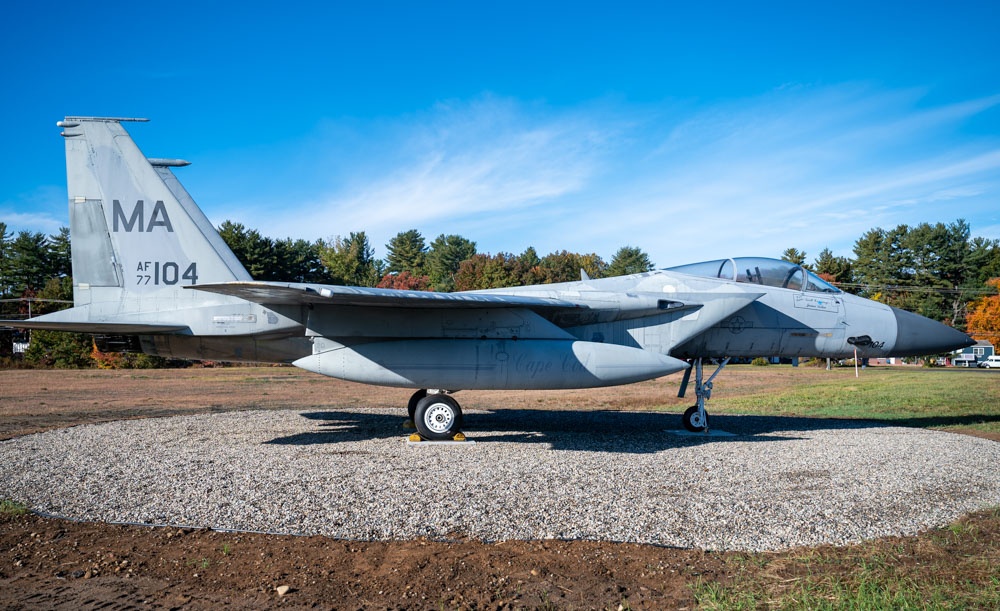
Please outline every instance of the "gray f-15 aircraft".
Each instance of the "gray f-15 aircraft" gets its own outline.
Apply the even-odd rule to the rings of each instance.
[[[0,321],[14,327],[137,336],[143,353],[184,358],[288,363],[323,375],[370,384],[417,389],[407,405],[420,437],[435,441],[460,435],[463,413],[451,393],[461,389],[569,389],[628,384],[685,370],[682,397],[694,367],[697,403],[685,412],[682,423],[693,432],[708,429],[705,401],[710,397],[713,379],[732,357],[876,357],[936,354],[973,344],[967,335],[933,320],[842,292],[800,266],[767,258],[729,258],[625,276],[574,282],[450,294],[253,280],[176,178],[171,168],[187,165],[182,159],[146,158],[121,124],[144,119],[68,117],[59,122],[66,147],[74,300],[72,308],[23,321]],[[705,379],[703,361],[717,358],[718,370]]]

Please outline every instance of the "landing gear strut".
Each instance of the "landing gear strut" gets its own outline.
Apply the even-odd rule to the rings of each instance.
[[[695,388],[697,403],[686,410],[682,419],[684,427],[690,432],[702,432],[708,430],[708,417],[705,407],[706,400],[710,399],[714,379],[730,361],[729,356],[720,362],[717,369],[707,380],[703,380],[703,359],[699,357],[693,361],[696,377]],[[685,372],[678,394],[682,399],[685,395],[690,378],[691,369],[689,368]]]
[[[461,408],[458,402],[443,391],[421,389],[415,392],[408,403],[408,411],[412,422],[421,438],[430,441],[442,441],[459,439],[463,422],[463,416]]]

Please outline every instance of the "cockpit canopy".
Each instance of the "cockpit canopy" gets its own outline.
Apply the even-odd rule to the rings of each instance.
[[[730,280],[745,283],[757,284],[774,287],[828,293],[840,293],[841,291],[799,265],[787,261],[765,258],[742,257],[742,258],[716,260],[668,268],[664,270],[697,276]]]

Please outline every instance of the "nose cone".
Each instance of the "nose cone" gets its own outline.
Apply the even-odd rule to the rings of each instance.
[[[913,356],[937,354],[953,351],[973,345],[975,341],[966,334],[946,325],[913,313],[893,307],[892,310],[897,322],[897,339],[891,354],[895,356]]]

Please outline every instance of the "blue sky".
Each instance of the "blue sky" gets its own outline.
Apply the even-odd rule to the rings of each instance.
[[[230,218],[272,237],[318,239],[365,230],[378,253],[395,233],[416,227],[430,241],[440,233],[457,233],[477,242],[481,251],[597,252],[608,260],[621,245],[639,246],[661,267],[723,256],[778,256],[791,245],[815,257],[824,246],[849,257],[855,240],[869,228],[967,219],[974,235],[1000,239],[1000,2],[675,3],[665,2],[269,2],[72,3],[42,2],[7,6],[0,38],[0,104],[8,137],[0,171],[0,219],[12,229],[51,232],[68,223],[63,146],[54,122],[66,115],[144,116],[153,122],[127,126],[147,156],[182,157],[194,163],[176,173],[214,224]]]

